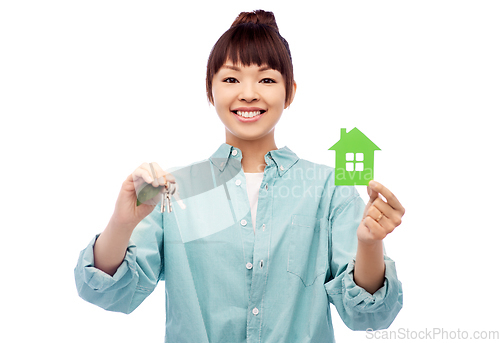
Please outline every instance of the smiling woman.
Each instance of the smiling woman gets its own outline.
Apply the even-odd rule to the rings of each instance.
[[[284,110],[293,101],[296,91],[290,50],[285,39],[280,35],[272,12],[258,11],[241,13],[231,27],[216,43],[210,54],[207,67],[207,96],[225,127],[225,142],[207,159],[167,173],[156,163],[145,163],[134,171],[123,184],[112,217],[103,233],[95,237],[81,253],[75,274],[80,297],[109,310],[129,313],[135,310],[154,289],[160,280],[165,280],[166,312],[165,340],[175,342],[230,342],[301,343],[334,342],[330,304],[334,304],[347,326],[355,330],[388,328],[402,306],[402,289],[392,260],[384,255],[381,237],[394,229],[403,210],[398,201],[380,183],[371,184],[371,201],[363,214],[364,204],[355,188],[335,187],[333,168],[300,158],[286,146],[278,149],[275,142],[274,130]],[[166,186],[162,199],[166,199],[167,207],[146,203],[136,206],[134,184],[145,182],[155,187]],[[175,183],[186,204],[170,199],[170,183]],[[379,193],[385,195],[390,204],[375,200]],[[318,177],[303,179],[311,170],[318,171]],[[172,191],[173,198],[181,196]],[[380,221],[382,211],[386,217]]]

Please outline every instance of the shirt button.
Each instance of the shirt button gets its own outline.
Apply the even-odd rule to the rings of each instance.
[[[264,223],[262,226],[262,230],[264,231],[266,226]]]
[[[250,262],[246,264],[246,268],[250,270],[250,268],[251,270],[253,266],[252,263],[250,263]]]
[[[266,182],[265,187],[265,189],[268,190],[268,184]]]
[[[232,153],[233,156],[235,156],[239,153],[238,152],[237,150],[233,150]]]
[[[264,261],[262,259],[260,262],[260,266],[262,269],[264,265]]]
[[[252,311],[253,314],[256,315],[260,312],[259,311],[257,308],[254,308]]]
[[[242,219],[240,223],[242,226],[246,226],[247,225],[247,221],[244,219]]]
[[[280,170],[283,171],[284,169],[284,167],[282,166],[280,166]]]
[[[238,180],[235,181],[236,186],[240,186],[242,181],[238,179]]]

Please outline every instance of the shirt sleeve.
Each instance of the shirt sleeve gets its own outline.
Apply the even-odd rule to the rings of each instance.
[[[95,242],[99,234],[92,239],[85,249],[81,251],[74,273],[78,293],[81,298],[106,310],[125,313],[132,313],[155,288],[159,280],[163,278],[163,227],[162,220],[163,216],[156,207],[151,214],[144,219],[136,226],[130,239],[124,260],[112,276],[94,267],[94,254],[93,250]]]
[[[394,261],[387,257],[384,248],[385,278],[383,286],[372,295],[354,282],[354,272],[355,256],[357,248],[357,229],[362,218],[365,205],[354,187],[336,187],[332,199],[329,217],[330,234],[330,263],[329,278],[325,285],[329,301],[334,304],[344,323],[351,329],[360,331],[369,329],[378,330],[388,328],[402,308],[403,295],[401,282],[398,280]]]

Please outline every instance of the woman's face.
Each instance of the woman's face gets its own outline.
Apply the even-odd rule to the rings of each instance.
[[[213,77],[212,89],[215,108],[228,133],[238,139],[247,140],[254,140],[264,137],[272,131],[279,120],[285,107],[285,101],[286,91],[284,78],[278,70],[268,69],[266,65],[259,66],[255,65],[248,66],[234,65],[229,61],[226,62]]]

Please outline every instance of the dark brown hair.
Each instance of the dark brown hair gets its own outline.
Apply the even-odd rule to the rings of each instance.
[[[293,68],[291,54],[287,41],[280,35],[273,12],[269,12],[262,10],[256,10],[252,12],[241,12],[231,26],[219,39],[214,46],[209,56],[207,66],[206,89],[208,100],[213,104],[212,87],[212,81],[214,76],[225,62],[228,58],[234,64],[242,64],[247,67],[254,63],[259,66],[266,65],[278,71],[282,74],[285,81],[286,97],[285,103],[288,105],[292,95],[293,85]]]

